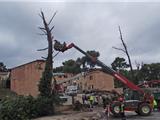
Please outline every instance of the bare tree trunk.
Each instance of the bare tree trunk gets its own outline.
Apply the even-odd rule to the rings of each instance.
[[[119,25],[119,29],[120,37],[121,41],[124,48],[125,49],[121,48],[113,47],[115,49],[123,51],[127,56],[130,69],[131,73],[132,80],[133,78],[134,80],[134,76],[133,69],[130,57],[127,47],[127,46],[124,41],[122,35],[121,29]]]
[[[51,86],[52,81],[53,63],[52,55],[53,53],[53,47],[52,45],[54,36],[53,38],[51,31],[52,31],[54,27],[53,25],[50,29],[49,26],[53,19],[56,14],[56,11],[50,21],[47,23],[43,12],[41,11],[40,17],[42,18],[44,27],[39,27],[39,29],[44,33],[40,35],[45,35],[47,36],[48,46],[47,48],[43,49],[42,49],[39,51],[43,50],[47,50],[48,48],[48,55],[46,60],[45,71],[44,70],[43,75],[40,81],[39,88],[40,94],[43,96],[50,96],[54,93],[51,92],[55,91],[55,88],[52,89],[52,84]]]
[[[45,19],[43,12],[41,11],[42,18],[43,20],[44,28],[46,32],[48,43],[48,52],[47,61],[45,62],[48,62],[50,70],[54,69],[53,68],[53,62],[52,57],[53,49],[52,45],[53,41],[53,37],[51,33],[51,30],[50,30],[48,25]]]
[[[119,25],[120,38],[124,47],[126,55],[127,55],[130,68],[130,69],[132,73],[132,77],[133,75],[133,70],[131,61],[130,56],[128,52],[127,46],[126,45],[123,39],[120,26]]]

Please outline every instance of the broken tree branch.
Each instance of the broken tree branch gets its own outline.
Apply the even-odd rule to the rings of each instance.
[[[111,47],[117,50],[119,50],[125,53],[127,52],[124,50],[125,49],[115,47]]]
[[[40,29],[46,30],[44,29],[46,28],[41,27],[37,27]]]
[[[45,59],[46,61],[47,58],[42,56],[41,58]]]
[[[54,58],[61,52],[59,51],[52,57]]]
[[[36,50],[39,51],[43,51],[48,49],[48,47],[45,48]]]
[[[38,14],[42,19],[44,18],[40,15],[42,14]]]
[[[47,34],[46,30],[40,29],[44,34]]]
[[[128,51],[127,46],[124,41],[123,38],[120,26],[118,26],[120,35],[120,38],[123,46],[128,59],[129,64],[131,72],[131,75],[134,80],[134,75],[131,61],[130,56]]]
[[[50,32],[53,30],[54,26],[50,29]]]
[[[49,22],[48,24],[49,26],[55,16],[57,12],[58,11],[56,11]]]
[[[52,72],[53,67],[52,69],[53,65],[52,56],[53,51],[52,46],[53,39],[51,38],[53,38],[49,28],[49,23],[48,25],[44,15],[43,11],[41,11],[41,14],[43,22],[44,27],[47,34],[48,48],[48,54],[47,61],[49,65],[50,68],[49,68]],[[50,21],[51,21],[51,20],[50,19]]]
[[[48,34],[38,33],[36,34],[41,35],[46,35]]]
[[[123,45],[126,52],[127,52],[127,47],[123,39],[121,29],[119,25],[119,27],[120,38],[121,40]]]

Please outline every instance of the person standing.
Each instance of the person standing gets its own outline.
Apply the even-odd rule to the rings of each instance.
[[[153,103],[154,107],[154,111],[157,111],[157,101],[154,99]]]
[[[124,98],[125,97],[120,96],[119,100],[120,102],[120,106],[119,106],[121,118],[122,120],[126,120],[125,111]]]
[[[83,96],[82,94],[82,102],[84,106],[86,98],[86,97],[85,93]]]
[[[102,97],[103,105],[104,110],[106,107],[106,95],[103,95]]]
[[[91,111],[93,107],[94,97],[95,96],[91,95],[89,97],[90,107]]]

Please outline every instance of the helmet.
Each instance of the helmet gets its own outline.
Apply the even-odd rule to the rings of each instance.
[[[121,103],[124,99],[121,97],[119,97],[118,101],[119,100]]]

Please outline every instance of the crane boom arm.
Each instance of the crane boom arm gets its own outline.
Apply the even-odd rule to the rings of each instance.
[[[120,81],[131,89],[133,90],[137,90],[142,93],[144,93],[144,91],[137,86],[131,82],[125,77],[115,71],[106,65],[102,62],[96,58],[93,57],[86,52],[81,49],[73,43],[69,44],[68,47],[65,43],[65,46],[61,47],[64,49],[59,49],[55,47],[55,49],[63,52],[67,50],[72,48],[73,47],[83,54],[87,57],[93,62],[95,63],[103,69],[104,71],[105,72],[111,75]]]

